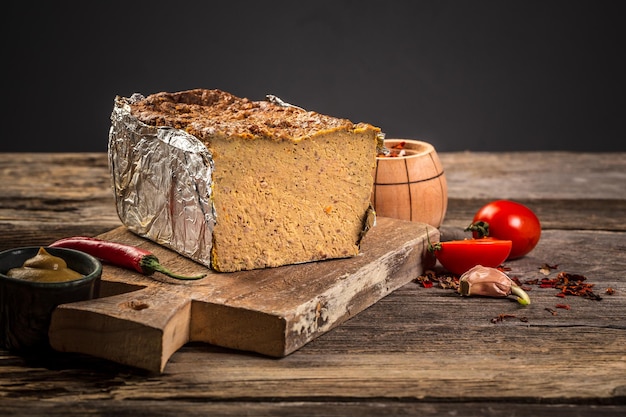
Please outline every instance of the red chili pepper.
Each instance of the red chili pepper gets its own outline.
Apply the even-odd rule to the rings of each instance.
[[[206,274],[195,276],[184,276],[173,273],[161,265],[157,257],[147,250],[124,244],[90,237],[80,236],[61,239],[48,246],[53,247],[63,247],[78,250],[89,254],[107,263],[120,267],[137,271],[145,275],[151,275],[157,271],[166,275],[172,278],[184,280],[193,280],[203,278]]]

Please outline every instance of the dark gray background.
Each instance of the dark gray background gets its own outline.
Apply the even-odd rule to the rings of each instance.
[[[5,11],[3,31],[8,58],[5,62],[5,107],[1,151],[106,151],[110,112],[116,95],[215,87],[256,101],[270,93],[307,109],[377,125],[390,137],[414,138],[432,142],[439,151],[492,151],[525,150],[625,151],[624,33],[620,1],[529,1],[344,1],[336,0],[300,1],[129,1],[96,2],[45,2],[35,7],[32,2],[11,2]]]

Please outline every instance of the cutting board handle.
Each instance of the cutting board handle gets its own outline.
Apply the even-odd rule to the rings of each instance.
[[[149,286],[136,291],[88,301],[62,305],[56,308],[53,314],[49,334],[51,346],[56,350],[68,352],[80,352],[107,359],[123,364],[134,366],[155,372],[162,372],[171,355],[189,341],[189,333],[191,318],[191,301],[189,297],[173,296],[171,287],[166,290],[158,286]]]

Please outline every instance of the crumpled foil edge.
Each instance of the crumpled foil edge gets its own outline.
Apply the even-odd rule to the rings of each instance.
[[[213,231],[216,221],[216,215],[212,200],[212,184],[213,158],[207,147],[194,136],[180,129],[149,126],[131,115],[130,103],[144,97],[137,93],[128,98],[116,96],[111,117],[112,122],[109,134],[108,155],[117,212],[121,221],[130,231],[171,249],[210,268]]]

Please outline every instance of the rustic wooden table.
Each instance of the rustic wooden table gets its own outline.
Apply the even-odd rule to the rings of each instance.
[[[319,415],[448,414],[477,416],[492,415],[625,415],[626,403],[626,154],[554,153],[476,153],[440,153],[449,185],[449,207],[442,229],[442,239],[457,237],[479,207],[492,199],[511,198],[532,207],[542,221],[543,233],[538,247],[526,257],[505,264],[522,281],[545,277],[540,270],[543,264],[559,265],[552,275],[562,271],[585,276],[601,300],[573,296],[558,298],[554,289],[533,287],[529,293],[533,303],[526,308],[505,299],[462,298],[453,291],[436,286],[426,289],[417,282],[407,284],[347,322],[280,360],[199,343],[188,344],[173,355],[162,374],[154,374],[85,355],[59,353],[46,357],[24,357],[0,350],[0,415],[72,415]],[[29,245],[45,245],[60,237],[75,235],[97,235],[120,226],[115,212],[105,154],[0,154],[0,249]],[[556,307],[565,303],[570,309]]]

